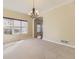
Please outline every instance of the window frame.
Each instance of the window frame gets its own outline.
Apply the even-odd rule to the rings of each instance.
[[[21,32],[19,32],[18,34],[27,34],[28,33],[28,21],[27,20],[23,20],[23,19],[16,19],[17,18],[3,17],[3,19],[9,19],[9,20],[13,20],[13,23],[12,26],[13,28],[9,28],[11,29],[14,30],[14,20],[20,21],[21,23],[20,23],[20,27],[19,28],[21,29]],[[23,30],[22,30],[22,22],[26,22],[27,23],[27,25],[26,25],[27,27],[26,28],[27,31],[26,32],[22,32]],[[13,32],[12,34],[9,34],[9,35],[15,35],[16,33]],[[6,26],[4,26],[4,30]],[[8,35],[7,33],[6,35]],[[21,22],[21,21],[23,21]],[[16,27],[17,28],[17,27]],[[5,34],[5,33],[4,33]]]

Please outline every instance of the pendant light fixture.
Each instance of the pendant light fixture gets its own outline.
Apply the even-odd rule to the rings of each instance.
[[[38,10],[36,10],[35,5],[35,0],[33,0],[33,5],[32,12],[31,10],[29,14],[32,18],[36,18],[40,15],[39,14]]]

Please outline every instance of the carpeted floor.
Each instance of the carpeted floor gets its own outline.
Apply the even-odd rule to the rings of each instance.
[[[4,54],[3,55],[4,57],[2,58],[7,59],[75,59],[75,50],[76,49],[65,46],[57,44],[42,40],[38,39],[30,39],[26,40],[23,40],[16,43],[11,46],[9,45],[10,46],[5,49],[4,50]]]

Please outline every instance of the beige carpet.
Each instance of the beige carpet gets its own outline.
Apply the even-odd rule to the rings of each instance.
[[[75,55],[74,48],[67,47],[62,45],[57,44],[42,40],[38,39],[33,39],[35,40],[30,39],[28,40],[24,40],[20,41],[20,42],[8,47],[4,50],[4,54],[3,55],[4,57],[2,58],[7,59],[75,59],[74,53]]]

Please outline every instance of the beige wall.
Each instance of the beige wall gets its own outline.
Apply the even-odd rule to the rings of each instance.
[[[10,42],[23,39],[32,38],[32,19],[27,15],[13,11],[6,9],[4,9],[3,12],[3,16],[5,17],[9,17],[19,19],[24,19],[28,21],[28,33],[27,34],[15,35],[4,35],[4,43]]]
[[[44,20],[43,24],[44,22],[43,26],[44,25],[43,27],[44,35],[43,34],[44,38],[42,39],[51,41],[55,42],[65,44],[60,41],[63,40],[69,41],[67,44],[71,46],[74,46],[75,44],[75,42],[74,33],[75,35],[74,30],[74,21],[75,23],[74,18],[74,3],[70,3],[63,5],[48,12],[43,15],[45,17],[43,18]]]

